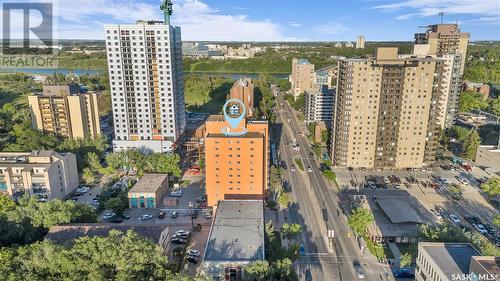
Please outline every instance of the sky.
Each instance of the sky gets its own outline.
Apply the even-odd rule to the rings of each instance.
[[[181,26],[183,40],[198,41],[355,41],[357,35],[364,35],[367,41],[411,41],[415,32],[422,30],[419,26],[438,23],[442,20],[438,13],[444,11],[444,23],[459,23],[462,31],[471,33],[471,40],[500,40],[500,0],[301,0],[174,0],[172,24]],[[53,0],[55,5],[56,37],[60,39],[104,39],[103,25],[133,23],[138,19],[148,19],[163,20],[162,12],[159,8],[162,0]],[[21,16],[13,19],[11,25],[12,34],[21,32]],[[40,16],[33,12],[33,26]],[[11,1],[17,2],[26,0]]]

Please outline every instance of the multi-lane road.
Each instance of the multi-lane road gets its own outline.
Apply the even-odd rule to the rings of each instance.
[[[361,264],[366,280],[377,281],[393,280],[389,267],[378,263],[376,258],[367,253],[363,256],[355,238],[348,234],[350,232],[346,218],[342,213],[339,206],[339,200],[335,190],[323,177],[319,168],[319,163],[312,155],[312,150],[305,136],[299,136],[301,129],[289,105],[283,101],[282,95],[278,94],[278,104],[283,103],[283,107],[279,110],[276,125],[281,134],[279,140],[279,155],[281,160],[286,162],[288,168],[285,174],[285,181],[290,183],[293,202],[284,215],[288,223],[298,223],[302,225],[303,229],[301,240],[306,253],[296,262],[296,267],[301,280],[357,280],[358,277],[354,270],[353,263],[357,261]],[[298,167],[294,173],[291,169],[295,158],[300,158],[306,171],[301,171]],[[301,148],[297,151],[292,149],[290,144],[294,142]],[[334,239],[328,239],[328,230],[334,230]],[[312,172],[307,172],[307,167],[311,167]]]

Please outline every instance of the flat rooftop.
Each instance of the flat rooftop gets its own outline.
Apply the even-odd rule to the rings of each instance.
[[[264,233],[263,200],[225,200],[219,202],[216,211],[213,224],[210,232],[204,257],[204,261],[215,262],[250,262],[258,260],[264,260]]]
[[[475,256],[471,258],[476,261],[478,263],[487,271],[491,274],[495,274],[496,276],[500,276],[500,257],[490,256]]]
[[[258,132],[248,132],[242,135],[227,135],[220,133],[209,133],[207,136],[207,138],[262,138],[264,135]]]
[[[168,177],[168,174],[144,174],[142,178],[128,191],[130,192],[155,192]]]
[[[423,220],[409,204],[401,199],[391,198],[387,198],[385,199],[378,199],[377,202],[392,223],[423,223]]]
[[[477,256],[481,254],[469,243],[452,243],[430,242],[420,242],[418,245],[418,251],[425,251],[430,258],[435,262],[443,273],[451,278],[452,274],[462,273],[466,275],[469,271],[469,268],[472,256]]]

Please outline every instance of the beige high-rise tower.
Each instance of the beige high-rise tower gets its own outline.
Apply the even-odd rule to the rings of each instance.
[[[43,86],[43,93],[38,93],[28,96],[28,100],[32,118],[33,128],[46,132],[73,139],[82,138],[94,138],[101,135],[98,109],[97,96],[95,93],[81,93],[79,85],[60,85],[56,86]]]
[[[339,59],[339,70],[332,137],[332,158],[335,165],[340,167],[371,168],[414,168],[426,166],[434,160],[441,129],[441,123],[446,107],[446,93],[443,89],[449,78],[446,74],[446,59],[427,57],[398,56],[397,48],[378,48],[375,59]]]
[[[306,59],[296,59],[294,58],[292,62],[292,72],[290,76],[291,87],[294,97],[296,97],[303,93],[307,91],[313,90],[314,86],[314,64],[312,64]]]
[[[427,26],[426,32],[415,34],[415,44],[429,44],[429,54],[439,57],[449,56],[453,56],[452,77],[449,88],[449,95],[447,107],[446,121],[446,125],[449,126],[453,124],[453,120],[458,110],[458,105],[462,82],[466,57],[467,48],[470,36],[471,33],[461,32],[457,24],[438,24]]]

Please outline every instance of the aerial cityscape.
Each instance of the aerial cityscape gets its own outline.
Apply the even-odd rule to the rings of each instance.
[[[380,281],[413,280],[419,281],[500,280],[500,3],[496,1],[376,1],[264,1],[186,0],[78,1],[19,1],[2,4],[2,37],[0,51],[0,280],[208,280],[286,281],[359,280]],[[335,21],[323,21],[327,11],[334,13]]]

